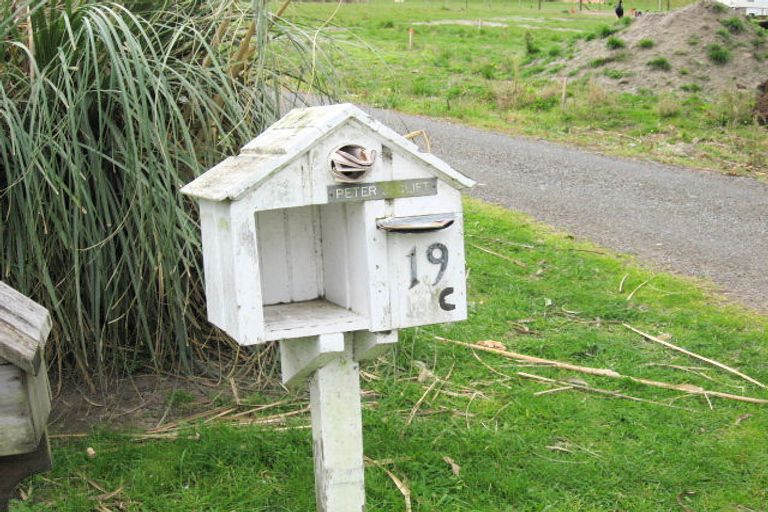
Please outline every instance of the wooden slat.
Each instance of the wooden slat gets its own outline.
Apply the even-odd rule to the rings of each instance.
[[[28,406],[35,442],[39,441],[46,430],[51,408],[51,394],[48,374],[45,368],[44,360],[41,364],[42,370],[36,375],[27,373],[24,377],[28,402]]]
[[[206,288],[206,298],[209,320],[229,334],[241,345],[249,345],[263,342],[263,327],[262,302],[256,230],[256,221],[252,210],[244,209],[242,205],[228,202],[220,203],[201,201],[200,208]]]
[[[303,384],[308,376],[313,372],[344,353],[345,349],[345,335],[341,333],[333,333],[302,339],[286,340],[280,343],[282,383],[287,386],[295,386]]]
[[[0,282],[0,321],[12,326],[20,332],[38,341],[42,347],[51,329],[50,317],[46,309],[32,300],[1,281]]]
[[[51,329],[51,323],[50,316],[47,310],[24,295],[0,281],[0,357],[26,371],[36,375],[40,367],[41,359],[41,353]]]
[[[266,341],[300,338],[322,334],[353,331],[368,328],[368,319],[325,300],[320,299],[311,301],[268,306],[264,308],[264,319],[266,326],[265,337]]]
[[[315,468],[315,484],[318,512],[365,511],[363,447],[359,375],[359,364],[351,359],[351,349],[346,355],[338,357],[324,366],[316,370],[310,380],[310,398]]]
[[[290,293],[292,302],[312,300],[320,296],[321,291],[318,287],[317,275],[321,272],[322,260],[321,247],[319,243],[320,233],[314,231],[319,227],[315,221],[315,217],[319,219],[319,210],[315,207],[292,208],[287,210],[285,235],[286,235],[287,258],[290,271]]]
[[[23,371],[11,364],[0,364],[0,456],[13,455],[34,450],[38,441],[35,437],[28,406],[26,384]]]
[[[345,308],[350,308],[349,284],[349,277],[346,263],[349,259],[348,242],[346,227],[346,203],[341,203],[327,205],[321,209],[321,219],[324,286],[324,296],[331,302]]]
[[[367,219],[365,215],[366,210],[364,203],[347,204],[345,215],[347,246],[347,253],[344,262],[336,262],[336,265],[340,265],[347,274],[349,299],[349,309],[366,318],[370,318],[370,304],[369,295],[370,277],[368,273],[368,254],[376,249],[368,246],[365,227]]]
[[[261,272],[262,299],[265,305],[276,304],[290,302],[289,261],[287,257],[285,230],[286,220],[286,210],[270,210],[257,213],[259,257]]]

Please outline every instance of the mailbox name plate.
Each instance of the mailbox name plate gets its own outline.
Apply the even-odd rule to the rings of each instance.
[[[343,202],[353,202],[407,197],[430,196],[437,195],[437,178],[423,178],[421,179],[413,179],[363,183],[354,183],[328,186],[328,203]]]

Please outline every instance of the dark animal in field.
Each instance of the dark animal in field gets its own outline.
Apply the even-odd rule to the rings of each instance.
[[[766,126],[768,126],[768,79],[758,86],[758,97],[753,111],[759,124]]]
[[[619,2],[616,8],[615,7],[615,12],[618,18],[620,19],[622,18],[624,14],[624,10],[622,6],[622,0],[619,0]]]

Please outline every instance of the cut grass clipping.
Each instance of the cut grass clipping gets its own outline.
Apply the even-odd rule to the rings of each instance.
[[[739,400],[768,399],[766,319],[722,304],[685,279],[641,269],[628,260],[544,228],[524,216],[471,200],[465,204],[469,318],[466,322],[403,330],[395,350],[362,368],[367,502],[366,510],[374,512],[405,510],[406,499],[417,512],[585,511],[764,510],[768,497],[768,405]],[[15,504],[13,512],[120,510],[183,512],[194,510],[314,510],[312,444],[305,394],[286,396],[280,388],[269,394],[249,394],[241,389],[239,404],[222,400],[221,391],[210,388],[216,405],[199,404],[201,414],[167,421],[149,431],[110,433],[101,429],[83,438],[54,438],[54,471],[33,479],[22,489],[29,499]]]

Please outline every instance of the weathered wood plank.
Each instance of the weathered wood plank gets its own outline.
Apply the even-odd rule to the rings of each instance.
[[[6,284],[0,281],[0,357],[30,373],[35,374],[39,371],[42,359],[42,350],[51,329],[51,319],[47,310],[27,297]]]
[[[35,374],[38,372],[42,361],[42,351],[38,341],[25,335],[11,326],[0,322],[0,357],[28,373]]]
[[[375,358],[381,355],[389,348],[395,345],[398,341],[398,330],[391,330],[393,331],[380,332],[358,331],[354,333],[354,360],[361,361]]]
[[[387,217],[392,208],[392,201],[378,200],[365,203],[364,208],[364,216],[367,221],[364,224],[364,237],[367,250],[364,256],[367,267],[368,280],[367,281],[369,330],[374,331],[384,331],[392,328],[392,305],[390,301],[391,289],[395,277],[390,274],[390,264],[387,246],[388,238],[386,233],[378,229],[374,220]]]
[[[310,374],[336,357],[343,354],[345,349],[345,335],[340,333],[333,333],[304,339],[285,340],[280,343],[282,383],[288,386],[295,386],[303,383]]]
[[[0,321],[5,322],[24,334],[35,339],[42,345],[45,341],[51,329],[51,322],[49,314],[45,308],[0,280]]]
[[[0,362],[0,456],[14,455],[34,450],[39,440],[35,435],[35,431],[28,402],[27,393],[26,373],[14,365]]]
[[[315,486],[318,512],[364,512],[365,506],[362,423],[359,378],[359,365],[351,359],[351,346],[346,353],[315,371],[310,381],[310,399],[315,466]]]
[[[51,393],[48,374],[45,368],[44,360],[41,366],[42,370],[37,375],[25,374],[24,378],[28,401],[28,407],[35,441],[39,440],[47,430],[47,424],[51,409]]]
[[[312,300],[320,296],[322,290],[318,288],[318,282],[317,275],[322,273],[322,255],[320,245],[320,233],[315,230],[319,227],[314,219],[320,215],[317,207],[310,206],[299,208],[293,208],[286,210],[287,214],[285,234],[288,251],[286,257],[290,270],[290,295],[293,302]]]
[[[349,286],[350,286],[346,263],[348,259],[348,240],[346,226],[346,203],[341,203],[327,205],[321,208],[322,248],[323,255],[324,295],[329,301],[345,308],[350,308]]]
[[[347,204],[345,222],[346,226],[345,233],[348,240],[345,260],[333,262],[337,265],[341,266],[348,275],[349,289],[349,308],[358,314],[370,319],[370,306],[369,295],[370,277],[368,271],[368,253],[379,248],[369,248],[367,243],[365,226],[368,220],[365,214],[365,207],[364,203]]]
[[[255,216],[252,210],[243,209],[242,205],[226,202],[220,204],[201,200],[200,208],[208,317],[211,322],[221,328],[242,345],[264,343],[262,301]]]
[[[286,256],[286,241],[285,234],[286,210],[269,210],[256,213],[258,233],[259,256],[261,268],[262,301],[266,305],[285,303],[289,302],[291,298],[289,279],[289,262]]]
[[[265,332],[265,340],[269,341],[300,338],[322,334],[353,331],[367,328],[368,320],[360,315],[322,299],[310,301],[266,306],[264,310]]]

